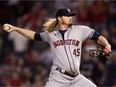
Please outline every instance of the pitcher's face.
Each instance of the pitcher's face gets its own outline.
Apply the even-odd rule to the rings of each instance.
[[[72,26],[72,16],[62,16],[61,19],[61,24],[63,25],[70,26],[68,27]]]

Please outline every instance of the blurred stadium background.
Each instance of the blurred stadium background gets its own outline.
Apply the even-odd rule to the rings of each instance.
[[[0,1],[0,87],[43,87],[43,86],[46,82],[47,81],[50,70],[52,63],[52,54],[49,45],[46,43],[38,41],[38,42],[31,41],[15,32],[11,33],[7,33],[3,31],[2,27],[4,23],[9,23],[13,25],[27,29],[30,29],[37,32],[42,32],[42,25],[45,21],[46,19],[50,17],[54,17],[55,12],[57,8],[63,7],[67,7],[71,9],[73,11],[77,13],[77,14],[74,18],[74,24],[80,24],[89,26],[93,28],[106,38],[112,46],[112,50],[114,54],[116,51],[116,1],[114,0],[64,0],[66,1],[58,0],[33,0],[28,1],[24,0],[6,0],[4,1]],[[97,49],[97,45],[94,41],[88,40],[86,40],[83,45],[83,51],[80,72],[97,85],[100,87],[116,87],[116,55],[113,55],[112,59],[110,60],[109,60],[105,58],[94,58],[89,56],[88,54],[88,50],[91,49]]]

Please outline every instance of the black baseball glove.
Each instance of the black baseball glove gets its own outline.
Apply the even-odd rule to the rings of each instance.
[[[98,46],[98,50],[94,49],[90,49],[89,51],[89,55],[92,57],[105,57],[106,58],[111,59],[112,55],[113,55],[112,52],[111,52],[106,48],[102,46]]]

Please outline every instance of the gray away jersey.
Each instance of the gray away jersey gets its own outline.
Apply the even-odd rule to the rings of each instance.
[[[67,71],[72,72],[80,72],[79,70],[81,57],[82,43],[85,39],[90,38],[92,37],[95,31],[95,30],[90,28],[86,26],[82,26],[78,25],[77,26],[73,26],[68,29],[64,34],[64,41],[63,38],[59,31],[57,30],[56,30],[52,32],[46,32],[40,33],[40,35],[43,40],[44,41],[49,43],[50,44],[53,55],[53,65],[57,66]]]

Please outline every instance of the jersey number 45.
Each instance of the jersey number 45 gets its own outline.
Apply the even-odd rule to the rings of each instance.
[[[73,53],[76,57],[80,55],[80,48],[76,49],[75,50],[74,48]]]

